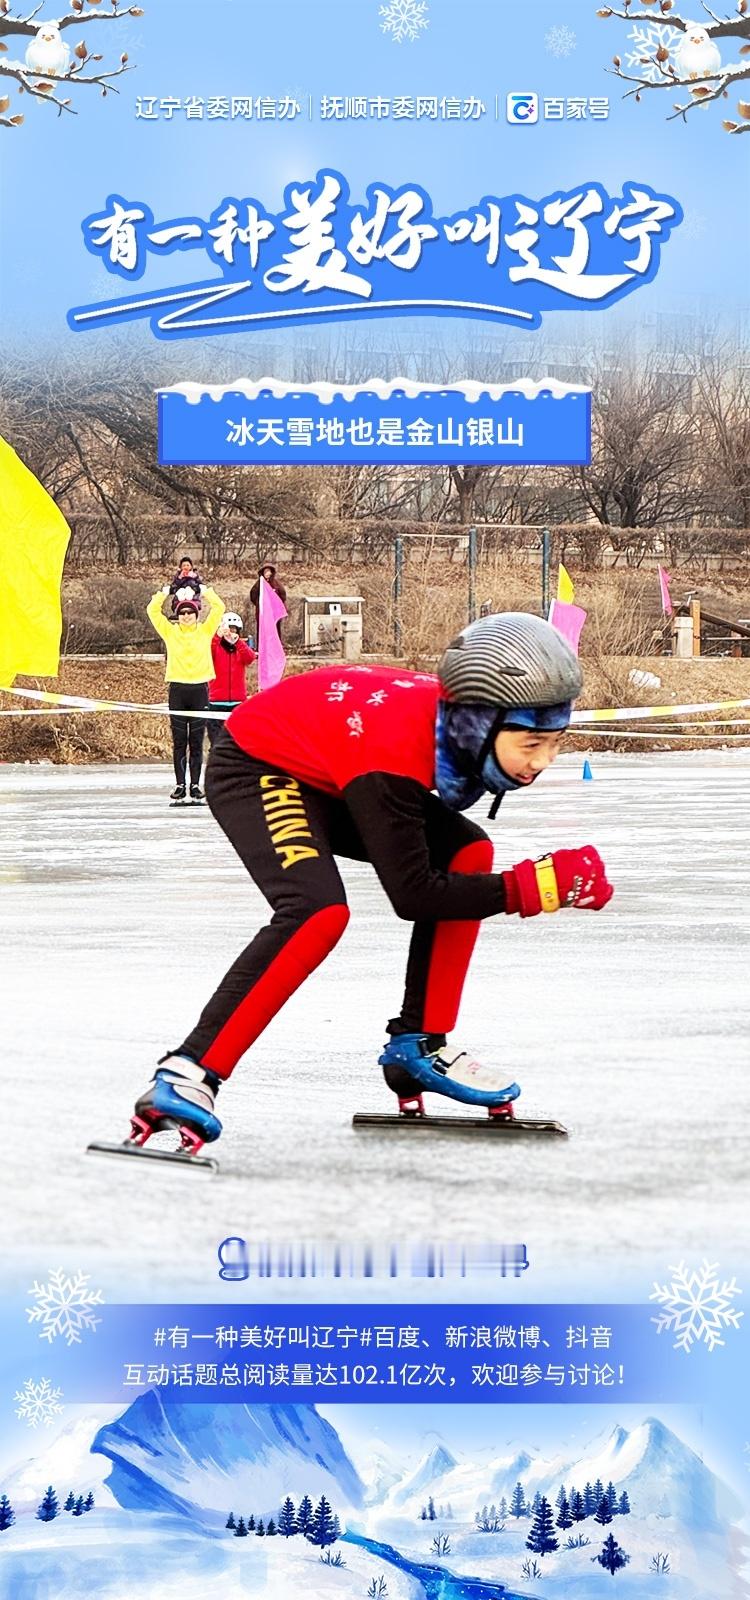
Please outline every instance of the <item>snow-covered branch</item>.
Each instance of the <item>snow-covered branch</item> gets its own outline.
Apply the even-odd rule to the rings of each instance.
[[[110,0],[110,10],[96,10],[92,8],[98,0],[73,0],[73,10],[59,17],[47,19],[61,31],[69,27],[88,26],[93,22],[119,20],[128,16],[140,17],[145,14],[142,7],[134,5],[120,6],[117,0]],[[40,1],[27,15],[16,17],[5,11],[0,0],[0,38],[14,34],[28,36],[34,36],[39,25],[34,20],[42,9],[45,0]]]
[[[17,81],[24,92],[57,107],[59,114],[65,111],[77,115],[69,99],[61,99],[53,92],[57,85],[77,85],[81,84],[102,86],[104,93],[119,93],[110,80],[132,69],[124,61],[116,69],[87,76],[73,70],[56,78],[54,82],[42,80],[38,73],[32,73],[25,63],[10,61],[0,61],[0,78],[8,77]],[[15,118],[0,116],[0,126],[19,126],[23,116]],[[7,100],[7,96],[0,100],[0,108]]]
[[[668,120],[685,119],[690,110],[728,96],[730,89],[750,78],[750,62],[723,63],[715,39],[728,33],[744,39],[750,37],[750,0],[737,0],[737,19],[723,20],[702,0],[703,9],[711,20],[708,25],[689,23],[685,37],[676,41],[670,28],[686,20],[675,16],[667,0],[661,0],[659,11],[666,22],[635,30],[628,36],[637,48],[627,51],[627,61],[632,71],[625,70],[620,55],[613,56],[614,75],[631,86],[623,96],[640,102],[643,92],[656,90],[687,91],[690,98],[675,102]],[[726,121],[722,124],[727,132],[742,131],[741,123],[750,119],[750,106],[740,100],[738,107],[740,122]],[[606,9],[599,12],[600,16],[616,15],[626,21],[648,21],[641,14],[632,12],[626,0],[624,10]],[[750,56],[750,43],[744,43],[739,50],[739,56]]]
[[[144,14],[141,7],[129,4],[120,9],[120,0],[109,0],[109,10],[93,10],[102,0],[71,0],[72,11],[56,19],[37,20],[45,2],[41,0],[23,15],[12,15],[10,9],[11,0],[0,0],[0,77],[16,81],[19,92],[56,106],[59,116],[64,110],[77,115],[69,97],[64,98],[57,92],[60,86],[81,84],[99,87],[102,95],[119,92],[112,80],[130,70],[127,53],[121,54],[119,65],[111,70],[84,71],[105,58],[100,54],[90,52],[83,38],[73,49],[61,40],[61,29],[106,20],[111,21]],[[1,41],[4,35],[31,36],[23,61],[7,58],[8,46]],[[9,96],[0,96],[0,126],[17,127],[25,120],[22,114],[10,115]]]
[[[656,10],[633,10],[628,7],[624,9],[607,6],[597,10],[597,15],[603,18],[615,17],[620,20],[632,23],[642,22],[652,27],[656,18],[664,25],[682,32],[686,32],[696,25],[694,19],[684,18],[671,9],[664,10],[661,6]],[[750,6],[738,7],[738,15],[733,18],[720,18],[702,1],[703,8],[712,21],[705,25],[705,31],[713,40],[725,37],[750,38]]]

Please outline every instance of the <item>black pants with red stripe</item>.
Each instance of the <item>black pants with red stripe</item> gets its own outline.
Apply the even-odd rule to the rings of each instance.
[[[206,795],[210,808],[251,876],[273,909],[273,916],[236,959],[178,1051],[225,1078],[293,992],[333,949],[350,919],[344,888],[334,856],[366,861],[367,853],[344,802],[250,758],[223,729],[213,748],[206,776]],[[467,969],[479,928],[479,922],[415,923],[408,958],[403,1006],[391,1030],[445,1033],[454,1025]],[[490,871],[493,847],[483,832],[461,814],[450,812],[436,799],[428,806],[428,841],[432,865],[439,871]]]

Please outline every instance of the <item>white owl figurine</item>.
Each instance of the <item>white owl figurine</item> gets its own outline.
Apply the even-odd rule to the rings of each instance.
[[[675,65],[681,79],[697,80],[719,71],[721,67],[721,58],[720,51],[703,26],[697,25],[689,25],[675,53]]]
[[[67,72],[70,56],[70,49],[61,39],[59,26],[55,21],[42,24],[38,29],[34,38],[30,43],[25,54],[25,64],[32,72],[51,74],[55,76],[62,76]]]

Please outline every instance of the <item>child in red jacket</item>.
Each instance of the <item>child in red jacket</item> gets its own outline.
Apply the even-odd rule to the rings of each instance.
[[[246,670],[256,659],[256,652],[250,648],[242,637],[242,618],[235,612],[225,612],[218,629],[211,642],[215,676],[209,685],[210,710],[230,713],[247,698]],[[213,745],[223,725],[220,721],[208,718],[207,725],[209,744]]]
[[[403,1002],[385,1029],[389,1039],[379,1058],[388,1085],[400,1100],[418,1100],[425,1090],[471,1105],[508,1108],[521,1091],[504,1066],[481,1066],[465,1050],[447,1046],[481,919],[501,913],[528,917],[569,907],[599,911],[613,895],[598,851],[587,845],[493,872],[493,845],[482,829],[462,814],[488,791],[497,798],[530,785],[555,758],[582,682],[579,662],[559,632],[534,615],[507,612],[472,623],[446,648],[436,677],[395,668],[340,665],[290,678],[239,706],[213,749],[206,785],[208,803],[246,868],[274,910],[273,918],[240,953],[183,1043],[165,1056],[135,1107],[131,1138],[141,1145],[160,1127],[178,1127],[184,1149],[195,1151],[222,1132],[214,1107],[217,1090],[281,1006],[336,945],[350,917],[335,855],[371,863],[397,915],[413,924]]]

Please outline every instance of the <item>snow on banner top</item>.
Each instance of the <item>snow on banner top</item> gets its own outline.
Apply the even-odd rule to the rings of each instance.
[[[309,384],[289,382],[270,377],[257,380],[241,378],[225,384],[212,384],[188,381],[161,388],[156,392],[163,394],[181,394],[189,404],[197,404],[205,397],[219,402],[229,394],[240,394],[249,400],[256,400],[269,391],[275,398],[310,394],[327,406],[339,398],[353,402],[362,395],[374,393],[382,400],[390,400],[397,392],[413,400],[427,394],[461,393],[469,404],[476,404],[485,396],[494,401],[511,394],[521,394],[528,399],[537,399],[543,392],[557,400],[572,394],[590,394],[590,389],[583,385],[568,384],[552,378],[538,381],[519,379],[507,384],[494,384],[476,380],[452,381],[446,384],[435,384],[403,378],[388,380],[373,378],[354,384],[333,383],[323,379]]]
[[[225,197],[207,219],[187,215],[159,223],[146,203],[111,194],[103,211],[90,214],[81,224],[85,247],[113,275],[132,283],[143,277],[150,260],[181,251],[201,251],[222,276],[70,309],[67,322],[75,332],[147,316],[156,337],[193,336],[239,330],[276,321],[311,322],[323,315],[338,320],[356,315],[468,315],[538,329],[544,310],[606,307],[656,277],[663,245],[684,216],[678,201],[641,183],[627,182],[617,197],[593,181],[534,200],[520,194],[490,195],[447,217],[435,215],[430,195],[416,183],[394,189],[378,181],[368,187],[365,204],[353,204],[345,177],[334,170],[322,169],[314,180],[286,186],[282,211],[270,214],[256,198]]]

